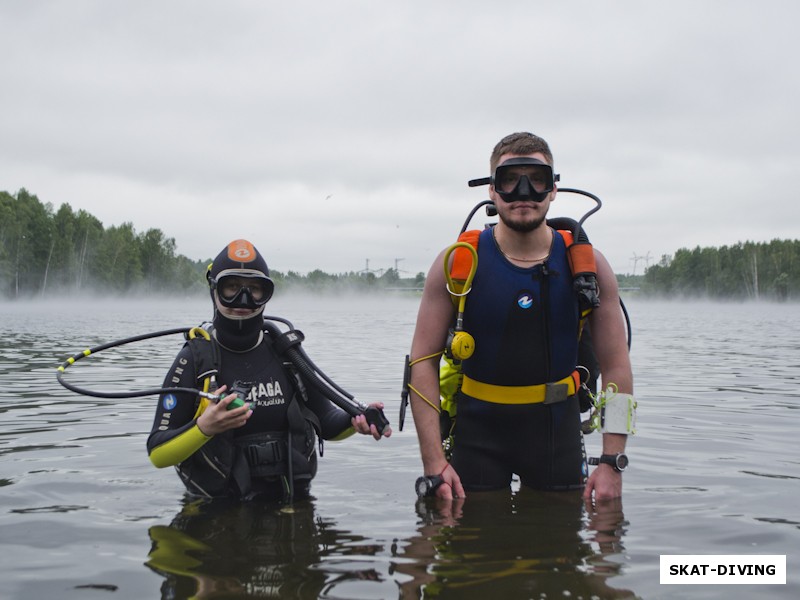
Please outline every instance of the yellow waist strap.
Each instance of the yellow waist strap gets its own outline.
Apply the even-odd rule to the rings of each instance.
[[[479,382],[464,375],[461,387],[462,392],[472,397],[483,401],[502,404],[519,404],[552,403],[561,401],[575,394],[577,390],[577,371],[557,382],[526,386],[502,386]]]

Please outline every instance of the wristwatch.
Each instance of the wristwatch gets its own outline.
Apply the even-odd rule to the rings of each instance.
[[[598,458],[594,457],[590,457],[588,461],[590,465],[608,464],[614,468],[617,472],[622,473],[628,466],[629,460],[626,454],[622,453],[616,454],[603,454]]]
[[[443,484],[443,478],[437,474],[432,476],[422,476],[417,479],[415,485],[415,489],[417,494],[420,498],[434,495],[436,490]]]

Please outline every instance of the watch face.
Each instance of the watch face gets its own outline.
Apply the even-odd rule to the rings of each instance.
[[[422,497],[427,495],[429,488],[429,480],[425,477],[419,477],[416,481],[415,486],[416,492],[419,497]]]
[[[617,469],[621,471],[626,469],[629,463],[628,458],[626,454],[618,454],[616,458],[616,465]]]

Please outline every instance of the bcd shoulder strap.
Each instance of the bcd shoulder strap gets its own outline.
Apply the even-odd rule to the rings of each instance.
[[[569,226],[574,222],[566,217],[547,220],[548,225],[555,228],[562,237],[567,248],[567,256],[575,290],[578,295],[581,309],[581,318],[585,319],[591,310],[599,305],[599,297],[597,292],[596,271],[596,264],[593,248],[586,235],[581,228],[577,242]],[[453,253],[453,260],[450,271],[456,294],[464,294],[464,284],[470,272],[472,264],[472,255],[466,248],[457,248]],[[466,230],[459,235],[458,241],[467,243],[477,250],[482,230]],[[450,295],[453,302],[458,303],[458,296]]]
[[[219,348],[212,334],[214,328],[207,324],[202,325],[204,326],[192,328],[186,335],[187,340],[186,344],[191,352],[196,374],[196,380],[199,381],[218,375],[221,361]]]

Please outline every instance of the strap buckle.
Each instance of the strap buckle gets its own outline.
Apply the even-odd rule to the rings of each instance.
[[[545,383],[545,390],[543,404],[552,404],[566,400],[569,396],[569,386],[567,383],[557,382]]]
[[[265,464],[273,464],[279,462],[282,457],[281,447],[278,441],[272,441],[261,444],[250,445],[246,449],[246,454],[248,462],[251,467],[256,467]]]

